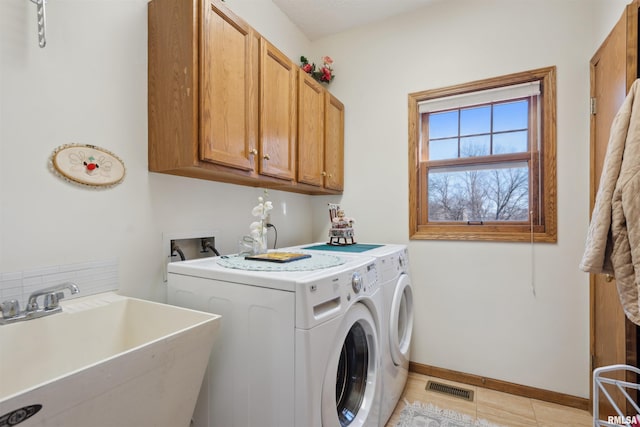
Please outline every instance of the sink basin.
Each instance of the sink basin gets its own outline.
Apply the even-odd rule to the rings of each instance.
[[[0,326],[0,425],[13,425],[21,419],[20,427],[36,426],[93,427],[132,426],[188,427],[213,344],[218,332],[220,316],[122,296],[110,292],[62,302],[63,312],[37,319]]]

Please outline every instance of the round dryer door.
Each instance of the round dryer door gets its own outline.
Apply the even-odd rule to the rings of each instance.
[[[322,427],[357,427],[372,423],[368,418],[377,416],[377,410],[372,410],[372,406],[378,404],[375,400],[376,388],[381,386],[378,380],[378,338],[374,319],[369,309],[363,303],[356,303],[345,314],[340,326],[337,331],[335,341],[324,378],[322,394]]]
[[[390,350],[393,362],[398,366],[408,363],[413,324],[413,299],[412,290],[408,274],[402,274],[399,278],[395,288],[391,306],[389,324],[389,330]]]

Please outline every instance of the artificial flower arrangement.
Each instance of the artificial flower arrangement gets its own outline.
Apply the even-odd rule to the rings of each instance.
[[[264,197],[260,196],[258,199],[259,204],[252,209],[252,214],[254,217],[258,217],[258,221],[255,221],[250,224],[250,234],[253,239],[254,244],[254,248],[253,250],[254,254],[267,252],[267,220],[269,213],[273,208],[272,202],[267,200],[268,195],[267,190],[264,190]]]
[[[323,65],[317,68],[315,63],[309,63],[308,59],[304,56],[301,56],[300,59],[301,63],[301,67],[303,71],[309,74],[317,81],[323,83],[329,83],[335,78],[332,67],[333,61],[331,57],[327,56],[322,57]]]

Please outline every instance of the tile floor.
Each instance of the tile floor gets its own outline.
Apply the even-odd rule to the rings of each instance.
[[[473,390],[475,399],[471,402],[439,393],[424,390],[429,377],[416,373],[410,372],[408,380],[403,395],[386,427],[394,427],[398,421],[400,412],[405,405],[404,400],[410,403],[417,401],[425,403],[431,403],[443,409],[451,409],[479,419],[483,419],[507,427],[589,427],[593,426],[592,416],[589,412],[543,401],[512,395],[483,388],[439,379],[434,379],[439,382]]]

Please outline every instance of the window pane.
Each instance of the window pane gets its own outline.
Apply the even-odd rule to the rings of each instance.
[[[528,221],[529,215],[528,166],[522,162],[504,164],[499,166],[493,165],[477,166],[464,169],[460,167],[452,168],[431,168],[428,172],[428,221],[457,221],[461,222],[474,221]]]
[[[494,105],[493,131],[497,132],[520,129],[524,129],[528,128],[528,100],[523,100],[521,101],[511,102]]]
[[[460,110],[460,135],[471,135],[489,133],[491,130],[490,126],[491,122],[491,105]]]
[[[460,139],[460,157],[472,157],[490,155],[490,135],[480,135],[482,136],[465,137]]]
[[[433,160],[452,159],[458,157],[458,138],[451,138],[447,139],[432,141],[429,142],[429,160]]]
[[[429,115],[429,139],[433,139],[451,137],[458,135],[458,110],[439,113],[433,113]]]
[[[518,132],[511,132],[494,135],[493,144],[493,154],[501,154],[525,152],[528,150],[527,138],[528,132],[526,131],[520,131]]]

